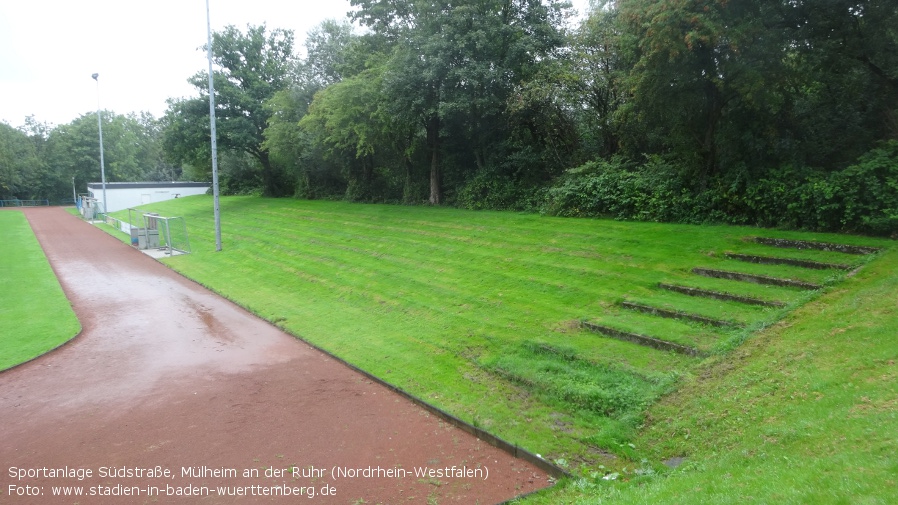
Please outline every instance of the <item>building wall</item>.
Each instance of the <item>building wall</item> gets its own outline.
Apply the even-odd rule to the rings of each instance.
[[[175,184],[163,187],[159,184],[151,184],[146,187],[136,187],[132,182],[126,186],[118,186],[114,183],[106,183],[106,195],[109,201],[106,207],[106,212],[113,212],[141,205],[160,202],[172,199],[176,197],[182,197],[205,194],[210,186],[179,186]],[[88,189],[89,193],[100,202],[102,208],[103,190],[99,185],[91,184]]]

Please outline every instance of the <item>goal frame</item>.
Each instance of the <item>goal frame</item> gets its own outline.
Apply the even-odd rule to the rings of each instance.
[[[165,245],[158,248],[161,250],[167,250],[167,255],[172,256],[176,253],[181,254],[189,254],[191,251],[187,229],[186,222],[183,217],[167,217],[152,213],[143,213],[144,230],[158,230],[160,240],[164,241]]]

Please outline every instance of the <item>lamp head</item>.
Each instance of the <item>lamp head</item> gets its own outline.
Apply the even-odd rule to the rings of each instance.
[[[98,80],[98,75],[99,75],[98,73],[94,73],[93,75],[92,73],[92,77],[94,80]]]

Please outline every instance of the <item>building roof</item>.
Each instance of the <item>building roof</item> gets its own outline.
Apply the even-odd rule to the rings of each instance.
[[[106,190],[115,189],[145,189],[164,188],[190,188],[211,187],[212,182],[106,182]],[[102,182],[94,182],[87,185],[89,189],[102,189]]]

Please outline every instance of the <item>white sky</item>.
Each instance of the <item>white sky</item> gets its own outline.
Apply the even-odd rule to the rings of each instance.
[[[69,123],[81,115],[96,110],[98,97],[97,84],[90,75],[99,72],[100,107],[120,114],[147,111],[159,118],[165,112],[167,99],[197,95],[195,89],[185,81],[197,72],[208,68],[205,52],[200,49],[206,42],[206,0],[37,0],[0,0],[0,120],[17,127],[24,124],[26,116],[33,115],[37,121],[56,125]],[[301,48],[307,32],[327,18],[342,20],[350,9],[349,0],[209,0],[213,32],[232,24],[243,30],[247,26],[265,23],[269,30],[277,28],[291,29],[295,32],[297,49]],[[574,7],[583,12],[589,0],[573,0]]]

